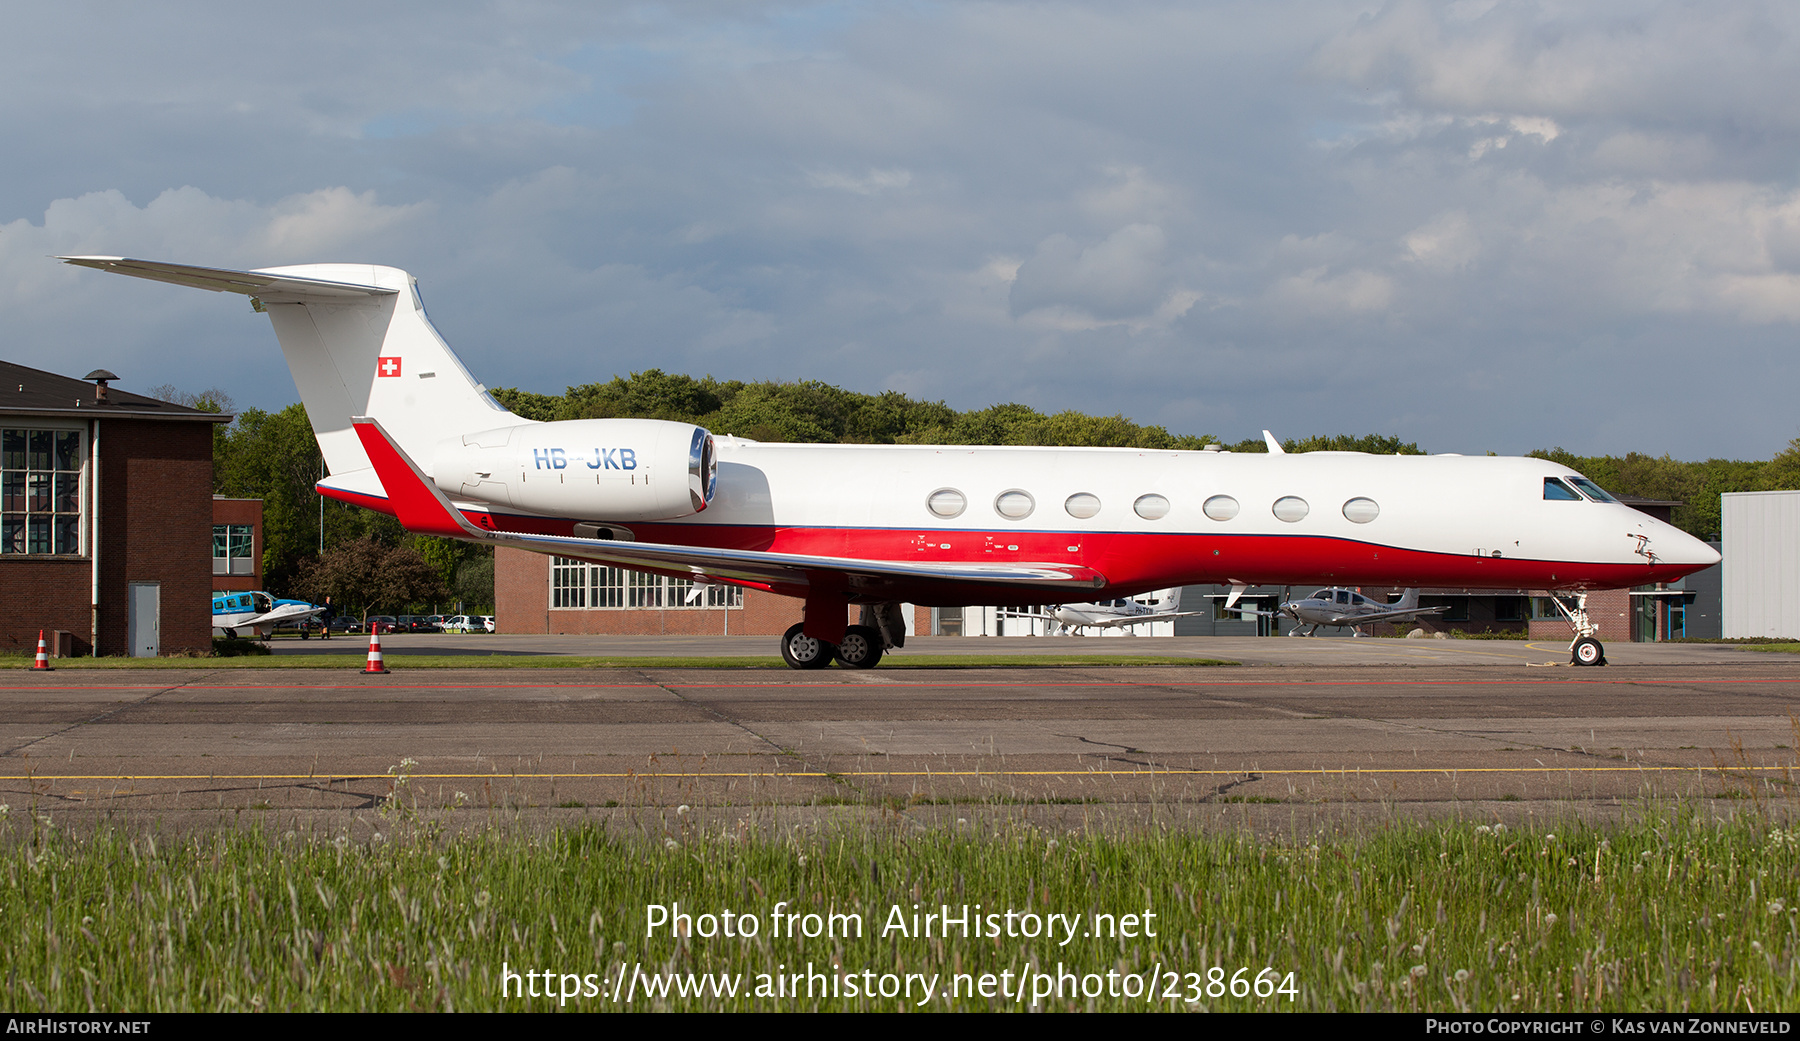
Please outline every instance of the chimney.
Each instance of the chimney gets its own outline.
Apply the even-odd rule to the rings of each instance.
[[[108,381],[120,378],[109,371],[102,369],[97,369],[88,374],[84,379],[96,381],[96,403],[103,405],[108,403]]]

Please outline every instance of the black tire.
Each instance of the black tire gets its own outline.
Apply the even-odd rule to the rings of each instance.
[[[847,626],[843,640],[838,646],[836,656],[838,661],[850,668],[866,669],[875,667],[881,659],[884,649],[884,643],[879,631],[872,627],[857,625]]]
[[[1572,663],[1577,666],[1600,666],[1606,664],[1603,647],[1599,641],[1590,637],[1584,637],[1576,641],[1572,648]]]
[[[828,666],[836,655],[836,648],[830,643],[806,636],[804,632],[804,623],[798,623],[790,628],[782,637],[781,654],[790,668],[802,670],[820,669]]]

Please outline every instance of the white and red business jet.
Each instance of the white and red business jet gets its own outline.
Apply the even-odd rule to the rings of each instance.
[[[323,495],[394,514],[410,530],[714,583],[735,584],[804,599],[804,620],[782,637],[781,652],[792,667],[871,666],[905,638],[897,605],[1055,604],[1103,589],[1115,598],[1189,584],[1360,584],[1540,589],[1577,592],[1675,580],[1720,560],[1705,543],[1609,498],[1562,465],[1529,458],[1144,451],[1134,449],[770,444],[714,435],[691,424],[621,418],[537,423],[509,413],[469,375],[429,322],[411,276],[399,269],[366,265],[314,265],[235,271],[91,255],[61,258],[72,264],[253,298],[273,324],[332,476],[317,484]],[[1584,608],[1571,615],[1575,662],[1604,660]],[[860,624],[846,624],[850,604],[861,605]]]

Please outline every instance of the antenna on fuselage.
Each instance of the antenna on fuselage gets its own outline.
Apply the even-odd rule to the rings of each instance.
[[[1286,454],[1281,444],[1269,430],[1265,429],[1262,432],[1270,454]]]

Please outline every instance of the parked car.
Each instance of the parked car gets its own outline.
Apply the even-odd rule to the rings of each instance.
[[[484,631],[488,633],[496,633],[496,625],[494,616],[480,616]]]
[[[485,625],[481,616],[459,615],[445,619],[441,629],[446,632],[466,633],[491,632],[491,628]]]
[[[374,615],[367,619],[368,630],[373,633],[390,633],[396,631],[397,623],[396,617],[392,616]]]

